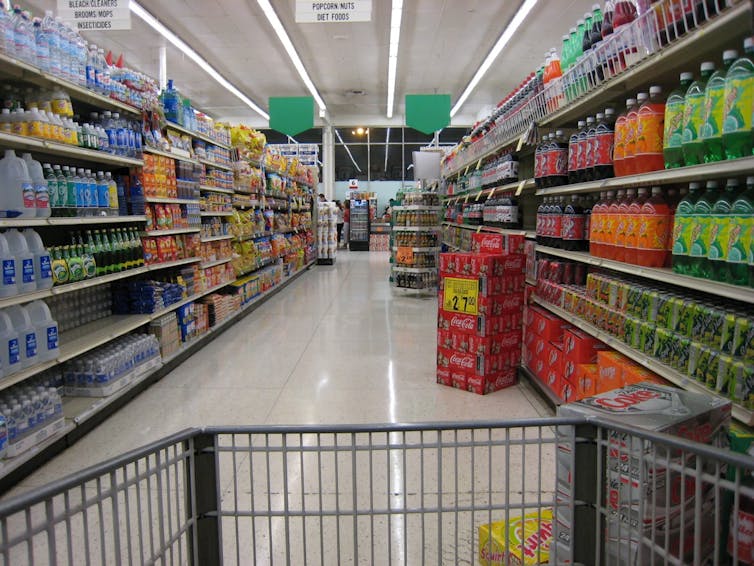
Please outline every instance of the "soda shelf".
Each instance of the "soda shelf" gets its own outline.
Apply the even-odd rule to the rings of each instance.
[[[733,285],[715,281],[678,274],[667,268],[649,268],[612,260],[595,257],[586,252],[564,250],[545,246],[537,245],[535,251],[579,262],[668,284],[704,292],[754,305],[754,288]]]
[[[444,209],[445,207],[441,206],[419,205],[408,205],[406,206],[396,206],[392,207],[392,211],[439,211]]]
[[[172,235],[192,233],[197,233],[201,231],[200,228],[180,228],[176,229],[172,229],[156,230],[148,231],[144,232],[145,235],[151,237]]]
[[[199,139],[216,146],[222,148],[226,149],[230,149],[230,146],[215,140],[210,137],[198,132],[191,131],[176,123],[171,121],[166,121],[165,128],[168,128],[190,136],[194,138]]]
[[[140,215],[134,215],[132,216],[102,216],[80,217],[51,217],[46,220],[46,224],[53,226],[77,225],[82,224],[105,224],[128,223],[142,223],[146,221],[146,216]],[[23,225],[23,221],[19,221],[19,225]]]
[[[199,161],[190,157],[178,154],[171,151],[165,151],[150,147],[145,146],[143,149],[144,153],[148,153],[151,154],[165,157],[182,161],[198,165]]]
[[[457,202],[462,199],[468,201],[473,197],[475,201],[481,199],[484,193],[488,193],[485,200],[490,198],[498,193],[503,193],[513,191],[518,195],[523,191],[535,188],[535,182],[533,178],[528,178],[521,180],[497,186],[484,188],[477,188],[451,195],[445,195],[445,200]]]
[[[236,213],[233,211],[201,211],[200,214],[201,217],[214,217],[231,216]]]
[[[200,242],[205,243],[209,242],[227,240],[234,239],[234,237],[231,233],[227,235],[215,236],[206,238],[202,238],[201,237]]]
[[[612,348],[666,380],[685,390],[717,396],[716,393],[687,376],[649,356],[630,347],[617,338],[599,329],[587,322],[558,307],[547,302],[534,295],[533,298],[534,302],[587,333],[600,340]],[[748,425],[754,425],[754,412],[733,402],[732,407],[732,417]]]
[[[518,369],[519,376],[523,376],[530,384],[535,389],[539,392],[551,408],[555,409],[564,403],[562,399],[544,383],[526,366],[522,364]]]
[[[721,178],[741,176],[754,173],[754,156],[678,168],[662,170],[634,175],[606,179],[538,189],[536,192],[536,196],[565,195],[592,193],[604,190],[631,187],[646,187],[650,186],[698,181]]]
[[[143,201],[150,203],[177,204],[198,204],[200,200],[196,199],[173,198],[167,197],[145,197]]]
[[[203,191],[219,193],[226,194],[235,194],[235,191],[231,189],[227,189],[223,188],[204,185],[200,185],[200,190]]]
[[[393,271],[399,272],[412,273],[419,273],[432,272],[437,271],[438,267],[403,267],[395,266],[392,267]]]
[[[440,227],[436,225],[422,226],[401,226],[393,225],[392,228],[393,231],[416,232],[436,232],[440,230]]]
[[[100,94],[72,82],[42,71],[36,67],[0,53],[0,76],[7,78],[28,82],[44,88],[50,88],[58,86],[63,87],[72,99],[84,103],[105,109],[137,115],[141,115],[141,109]]]
[[[207,262],[205,263],[201,263],[199,266],[200,269],[208,269],[212,267],[228,263],[232,260],[231,256],[226,258],[224,258]]]
[[[478,232],[483,232],[504,234],[528,236],[528,231],[520,229],[512,229],[483,225],[477,225],[459,224],[451,222],[443,222],[442,225],[449,227],[461,228],[467,230]]]
[[[233,171],[231,166],[215,162],[207,159],[199,158],[198,161],[206,166],[217,169],[228,171]]]
[[[80,161],[124,167],[143,167],[143,160],[115,155],[102,151],[94,150],[48,140],[41,139],[0,132],[0,147],[5,148],[31,152],[36,154],[40,154],[69,157]]]

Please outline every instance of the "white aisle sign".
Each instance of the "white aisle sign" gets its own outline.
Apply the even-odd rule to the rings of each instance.
[[[79,31],[131,30],[131,24],[129,0],[57,0],[58,15],[64,21],[70,24]]]
[[[371,21],[372,5],[372,0],[328,1],[296,0],[296,23],[346,23]]]

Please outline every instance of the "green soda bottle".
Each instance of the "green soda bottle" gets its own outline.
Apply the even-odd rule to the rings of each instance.
[[[715,71],[715,65],[711,62],[702,62],[701,67],[701,78],[693,82],[686,93],[683,124],[682,145],[685,165],[696,165],[704,162],[704,156],[705,148],[700,136],[704,118],[705,91],[708,81]]]
[[[718,281],[725,281],[727,274],[726,258],[728,254],[728,249],[731,226],[730,217],[733,203],[739,192],[738,179],[729,179],[723,192],[712,207],[710,226],[710,245],[707,258],[709,262],[711,278]]]
[[[726,258],[727,276],[724,281],[737,285],[749,285],[748,258],[752,244],[752,231],[754,227],[754,177],[746,177],[746,189],[736,197],[732,205],[729,220],[730,226]]]
[[[711,275],[711,267],[708,260],[708,251],[710,246],[711,230],[711,217],[712,209],[719,196],[719,189],[717,181],[708,181],[705,192],[701,195],[695,205],[692,223],[692,242],[690,252],[689,275],[709,279]]]
[[[63,174],[65,177],[66,184],[65,211],[65,217],[72,217],[76,216],[77,196],[77,188],[73,173],[68,166],[63,166]]]
[[[745,55],[734,62],[726,76],[725,89],[725,99],[723,129],[723,143],[727,160],[752,155],[752,108],[754,104],[754,61],[754,38],[747,38],[744,43]]]
[[[692,231],[694,223],[694,213],[695,205],[701,195],[702,184],[695,182],[689,184],[689,192],[677,205],[675,213],[673,232],[672,257],[672,267],[675,272],[681,274],[688,275],[690,270],[689,264],[690,260],[690,252],[692,243]]]
[[[709,79],[705,92],[704,119],[701,134],[705,149],[704,162],[715,162],[725,159],[722,138],[722,130],[726,76],[731,66],[738,58],[738,52],[734,50],[726,50],[723,54],[723,68],[717,70]]]
[[[663,151],[666,169],[680,167],[684,165],[684,160],[682,146],[683,123],[685,103],[685,95],[693,81],[693,73],[685,72],[680,74],[680,84],[678,88],[671,92],[667,100],[665,108],[664,129],[664,142]]]

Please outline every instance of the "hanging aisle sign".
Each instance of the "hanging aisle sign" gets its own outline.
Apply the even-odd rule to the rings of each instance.
[[[131,22],[129,4],[130,0],[57,0],[57,15],[64,21],[81,31],[131,30]]]
[[[328,1],[296,0],[296,23],[340,23],[367,22],[371,21],[372,5],[372,0]]]

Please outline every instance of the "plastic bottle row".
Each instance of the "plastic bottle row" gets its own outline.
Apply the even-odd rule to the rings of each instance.
[[[57,388],[40,385],[20,385],[0,393],[0,415],[4,418],[7,429],[7,439],[9,445],[13,445],[26,438],[33,435],[39,430],[63,417],[62,400]]]
[[[50,310],[45,302],[40,300],[31,303],[25,306],[14,305],[0,311],[0,375],[7,376],[34,365],[57,358],[59,352],[58,325],[52,316]]]
[[[112,314],[111,287],[109,283],[59,295],[54,295],[46,300],[54,319],[58,321],[59,331],[64,332],[95,321],[108,317]]]
[[[70,233],[70,245],[54,246],[48,250],[52,259],[52,269],[54,284],[59,285],[123,271],[144,265],[144,257],[141,239],[136,229],[113,228],[100,230],[87,230],[84,237],[81,232]]]

